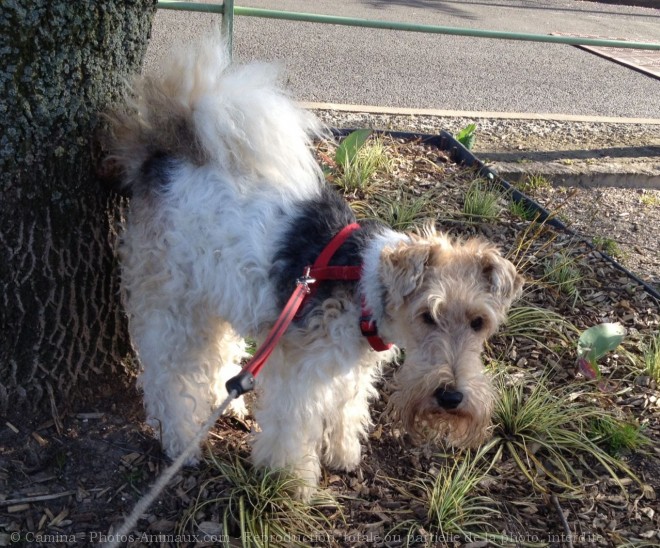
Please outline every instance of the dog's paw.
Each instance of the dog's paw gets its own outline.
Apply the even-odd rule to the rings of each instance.
[[[248,409],[242,396],[233,400],[229,405],[225,414],[230,415],[236,418],[236,419],[243,420],[249,413]]]

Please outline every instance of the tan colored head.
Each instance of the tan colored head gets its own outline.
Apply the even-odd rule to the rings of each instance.
[[[481,358],[484,342],[494,333],[505,318],[512,301],[520,295],[523,281],[512,263],[502,257],[493,245],[481,239],[453,240],[429,227],[420,235],[411,235],[411,242],[384,249],[380,259],[380,278],[385,290],[385,317],[380,330],[405,351],[405,361],[395,377],[395,390],[390,399],[390,407],[395,418],[401,421],[415,440],[442,435],[452,445],[462,447],[476,446],[488,438],[495,399],[495,393],[489,378],[485,375]]]

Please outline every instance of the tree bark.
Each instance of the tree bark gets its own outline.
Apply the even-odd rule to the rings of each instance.
[[[110,377],[124,374],[122,363],[130,352],[125,319],[119,302],[118,269],[113,250],[123,205],[120,199],[103,191],[94,174],[93,143],[100,124],[99,112],[120,99],[127,78],[141,68],[156,0],[101,0],[73,2],[69,0],[3,0],[0,11],[0,229],[0,413],[9,417],[46,410],[55,413],[60,406],[77,402],[83,396],[97,396]]]

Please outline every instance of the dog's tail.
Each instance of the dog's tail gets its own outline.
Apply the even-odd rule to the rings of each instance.
[[[318,188],[322,176],[310,148],[313,138],[323,133],[323,127],[313,115],[298,107],[277,84],[277,69],[270,64],[256,63],[240,66],[230,65],[225,42],[215,34],[194,45],[180,47],[166,64],[162,77],[140,77],[132,84],[126,106],[107,115],[111,125],[111,134],[108,145],[109,159],[121,173],[122,189],[130,193],[154,185],[164,160],[184,160],[197,165],[212,163],[221,169],[231,172],[235,181],[249,181],[250,185],[275,187],[282,192],[299,192]]]

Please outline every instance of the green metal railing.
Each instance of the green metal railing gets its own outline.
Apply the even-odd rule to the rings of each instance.
[[[233,0],[225,0],[224,4],[201,4],[189,2],[166,0],[159,0],[157,7],[163,9],[201,12],[223,14],[222,29],[231,46],[233,23],[233,16],[237,15],[306,22],[383,29],[496,39],[517,40],[563,44],[655,50],[660,50],[660,43],[636,42],[630,41],[523,33],[443,26],[354,18],[338,16],[235,6]]]

